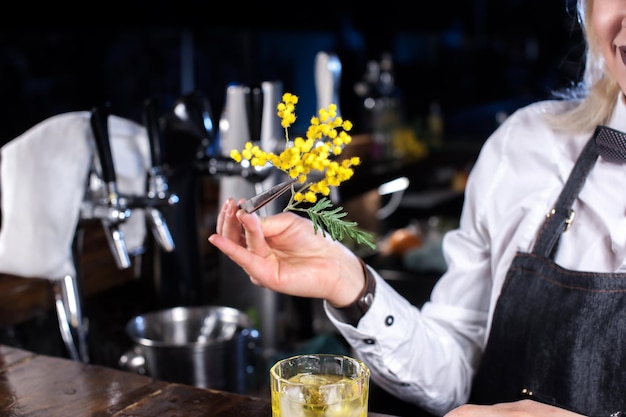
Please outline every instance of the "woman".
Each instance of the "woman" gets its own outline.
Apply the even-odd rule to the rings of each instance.
[[[486,141],[469,178],[459,228],[446,234],[443,249],[449,267],[420,311],[398,294],[370,267],[363,268],[358,258],[341,244],[312,233],[310,221],[287,212],[262,219],[239,210],[233,200],[226,201],[218,217],[217,233],[208,240],[246,270],[254,284],[287,294],[324,299],[327,316],[372,370],[372,378],[384,389],[435,414],[453,416],[527,415],[556,416],[590,415],[607,416],[626,409],[626,345],[622,330],[626,328],[626,194],[623,183],[626,165],[615,161],[622,150],[598,157],[598,151],[613,147],[617,131],[595,128],[600,125],[626,132],[626,0],[578,0],[579,18],[588,42],[585,72],[581,84],[559,99],[535,103],[512,114]],[[373,303],[367,301],[366,293],[374,293]]]

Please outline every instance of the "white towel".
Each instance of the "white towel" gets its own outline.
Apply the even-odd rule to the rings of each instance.
[[[90,112],[72,112],[54,116],[41,122],[0,148],[0,207],[2,218],[0,233],[0,272],[21,276],[58,280],[67,275],[76,276],[71,246],[79,219],[81,205],[84,198],[92,159],[95,151],[95,144],[90,124]],[[118,192],[124,195],[145,195],[147,173],[150,165],[149,144],[145,127],[130,120],[111,115],[108,123],[113,161],[117,177]],[[143,246],[146,230],[143,210],[134,209],[128,220],[120,226],[128,251],[132,253]]]

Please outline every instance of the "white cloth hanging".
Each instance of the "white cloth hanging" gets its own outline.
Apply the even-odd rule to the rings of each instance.
[[[95,151],[95,144],[90,123],[90,111],[66,113],[54,116],[41,122],[0,148],[0,206],[2,221],[0,232],[0,272],[21,276],[58,280],[67,275],[76,276],[72,252],[72,243],[80,215],[80,208],[85,195],[91,164]],[[147,170],[150,166],[149,144],[145,127],[130,120],[111,115],[108,120],[111,149],[119,193],[123,195],[145,195]],[[146,230],[143,210],[133,209],[130,219],[120,225],[129,254],[138,251],[144,243]]]

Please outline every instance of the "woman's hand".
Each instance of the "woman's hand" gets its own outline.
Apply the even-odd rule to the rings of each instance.
[[[364,278],[361,265],[357,257],[342,244],[322,235],[322,231],[314,232],[313,225],[310,220],[289,212],[262,218],[239,209],[233,199],[228,199],[222,207],[217,220],[216,234],[210,236],[209,241],[236,263],[244,269],[254,284],[287,294],[299,296],[327,299],[333,306],[340,307],[347,305],[357,298],[364,284]]]
[[[581,415],[564,409],[542,403],[527,399],[520,401],[490,405],[477,405],[467,404],[459,407],[446,414],[445,417],[504,417],[508,416],[515,417],[574,417],[576,416],[581,417]]]

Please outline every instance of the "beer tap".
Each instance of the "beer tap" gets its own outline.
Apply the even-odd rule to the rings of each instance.
[[[131,210],[127,206],[127,201],[119,196],[110,143],[108,125],[108,108],[102,108],[94,107],[91,111],[90,122],[95,141],[101,169],[101,183],[90,184],[90,189],[94,195],[82,207],[83,218],[95,218],[101,221],[108,243],[118,268],[123,269],[129,268],[131,264],[123,233],[118,226],[131,216]],[[96,180],[92,176],[92,181]]]
[[[202,191],[197,161],[212,152],[205,150],[217,145],[213,133],[214,128],[209,103],[199,92],[190,92],[178,98],[167,112],[158,118],[163,140],[162,158],[168,181],[168,189],[180,198],[175,207],[162,213],[169,226],[177,248],[171,252],[159,253],[158,264],[154,274],[155,288],[158,306],[165,307],[180,305],[195,305],[204,303],[207,295],[204,278],[204,258],[199,244],[201,240],[197,221],[199,217],[199,197]]]
[[[168,192],[168,184],[162,168],[163,164],[162,151],[163,143],[158,118],[158,109],[159,101],[155,98],[150,98],[144,104],[143,122],[146,128],[150,145],[151,159],[151,167],[148,172],[148,202],[145,209],[146,217],[154,237],[160,245],[165,251],[170,252],[176,248],[166,221],[161,212],[157,207],[168,206],[178,203],[178,195]]]
[[[191,144],[194,148],[193,152],[187,152],[182,155],[195,155],[194,161],[189,161],[198,173],[214,176],[232,176],[241,177],[253,182],[263,181],[269,175],[270,170],[237,163],[230,156],[222,154],[220,150],[220,142],[209,103],[199,92],[195,91],[184,95],[176,101],[171,112],[166,116],[166,131],[179,137],[184,136],[192,139]],[[175,151],[179,154],[186,149],[180,149],[180,142]],[[170,161],[173,157],[179,163],[179,158],[170,155]]]

